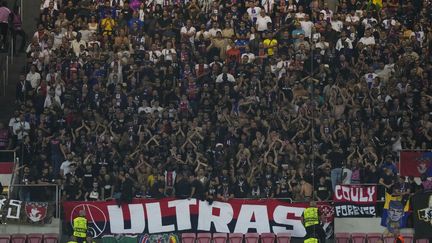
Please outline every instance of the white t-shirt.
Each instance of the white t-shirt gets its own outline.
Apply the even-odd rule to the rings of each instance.
[[[47,95],[45,99],[44,106],[44,108],[50,108],[54,103],[55,102],[59,104],[61,106],[62,106],[61,102],[60,97],[56,95],[53,97],[52,97],[49,95]]]
[[[151,107],[147,106],[147,107],[142,106],[138,108],[138,113],[144,112],[148,114],[148,113],[152,113],[153,111]]]
[[[358,41],[364,44],[365,45],[375,45],[375,38],[372,36],[368,36],[370,37],[363,37]]]
[[[60,169],[62,172],[63,170],[63,175],[65,176],[70,173],[71,173],[70,164],[72,163],[68,160],[66,160],[61,164]]]
[[[80,46],[83,45],[85,47],[87,47],[87,43],[83,40],[81,39],[80,41],[74,40],[71,42],[71,47],[73,50],[76,56],[80,56],[79,55],[81,51],[81,50]]]
[[[335,47],[337,51],[340,51],[344,46],[343,47],[343,42],[341,38],[337,41],[336,46],[337,47]],[[349,50],[350,49],[353,49],[352,41],[348,38],[346,38],[345,41],[348,45]]]
[[[305,33],[305,37],[307,37],[311,38],[312,30],[313,26],[314,26],[313,22],[309,21],[300,21],[301,26],[303,30]]]
[[[200,38],[201,34],[202,35],[204,39],[208,39],[210,37],[210,33],[207,31],[198,31],[195,36],[196,39]]]
[[[373,81],[378,75],[374,73],[368,73],[364,75],[365,78],[367,83],[369,84],[373,83]]]
[[[37,72],[35,72],[35,73],[29,72],[26,77],[26,80],[29,81],[30,81],[32,88],[35,89],[39,86],[41,78],[41,75]]]
[[[228,73],[226,74],[227,76],[227,81],[231,82],[235,82],[235,80],[234,76]],[[225,74],[221,73],[216,79],[216,83],[221,83],[225,80],[223,80],[223,75]]]
[[[257,18],[258,18],[258,17],[260,14],[261,8],[257,7],[251,8],[253,7],[249,7],[247,10],[247,12],[249,16],[252,21]]]
[[[257,30],[261,32],[261,31],[265,31],[268,30],[267,24],[272,22],[271,18],[268,16],[263,16],[265,17],[259,16],[258,15],[256,23],[257,27]]]
[[[248,56],[248,63],[252,63],[255,59],[255,54],[251,53],[243,53],[241,57],[243,58],[244,56]]]
[[[193,26],[188,29],[186,26],[183,26],[180,31],[180,33],[184,33],[190,35],[188,34],[192,34],[193,35],[189,37],[189,40],[192,44],[194,41],[196,30],[194,26],[193,28]]]
[[[41,5],[41,10],[45,9],[43,8],[47,8],[49,7],[49,3],[52,1],[53,1],[54,5],[54,9],[58,10],[58,6],[57,1],[50,0],[43,0],[42,4]]]
[[[343,27],[343,22],[339,20],[333,20],[335,21],[331,21],[331,23],[332,29],[338,32],[342,32],[341,31]]]
[[[356,15],[352,16],[354,15],[347,15],[345,19],[346,22],[351,23],[355,23],[359,22],[360,18]]]
[[[154,63],[157,63],[159,59],[159,58],[162,54],[161,51],[157,50],[153,51],[151,51],[149,52],[150,60],[151,61]]]
[[[176,50],[173,48],[169,49],[163,49],[162,51],[162,55],[164,55],[165,62],[166,61],[171,61],[173,60],[173,56],[177,55],[176,54]]]
[[[21,140],[23,137],[28,135],[28,131],[30,130],[30,126],[28,122],[24,121],[23,122],[19,121],[21,122],[15,122],[13,125],[13,131],[14,135],[17,135],[18,140]]]
[[[378,21],[374,18],[370,17],[372,18],[365,18],[362,22],[363,26],[367,29],[367,28],[371,28],[372,27],[372,23],[378,23]]]
[[[216,37],[216,33],[219,32],[221,32],[221,29],[217,28],[212,28],[207,32],[209,33],[211,37]]]

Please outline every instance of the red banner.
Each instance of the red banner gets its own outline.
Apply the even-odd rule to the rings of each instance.
[[[375,206],[376,206],[377,193],[377,189],[376,185],[337,185],[334,190],[333,200],[335,204],[335,212],[337,217],[374,217],[376,214]]]
[[[432,151],[400,151],[400,174],[403,176],[410,176],[419,177],[423,174],[427,175],[428,177],[432,177]]]
[[[141,234],[145,233],[154,234],[173,232],[214,232],[239,233],[256,232],[260,233],[271,232],[277,233],[282,232],[288,232],[294,237],[304,237],[306,232],[301,222],[301,216],[304,210],[308,205],[304,203],[290,203],[279,200],[245,200],[235,199],[224,202],[215,201],[211,203],[194,199],[136,199],[131,203],[118,207],[114,201],[104,202],[64,202],[64,208],[65,220],[70,222],[78,215],[79,211],[85,209],[90,229],[96,237],[106,234]],[[319,206],[326,228],[333,227],[333,208],[325,203]],[[332,228],[327,232],[333,232]]]

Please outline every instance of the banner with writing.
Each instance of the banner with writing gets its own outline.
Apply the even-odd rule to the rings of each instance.
[[[411,198],[412,202],[413,212],[413,220],[416,238],[432,239],[432,191],[427,191],[425,192],[420,192],[416,194]]]
[[[50,223],[54,212],[54,207],[52,204],[51,206],[46,202],[25,202],[18,200],[10,199],[4,198],[0,198],[0,222],[4,223],[13,224],[43,224]]]
[[[374,217],[376,214],[376,208],[377,189],[376,185],[337,185],[333,196],[335,215],[337,217]]]
[[[90,232],[96,237],[108,234],[157,234],[187,232],[209,232],[238,233],[256,232],[261,233],[274,232],[272,233],[287,232],[294,237],[304,237],[306,232],[301,220],[302,213],[309,204],[303,203],[290,203],[275,199],[261,200],[232,199],[226,202],[216,201],[211,203],[194,199],[134,199],[132,203],[119,206],[114,201],[100,202],[67,202],[63,203],[64,215],[64,220],[71,223],[81,210],[85,210]],[[324,228],[330,238],[333,233],[333,209],[330,205],[322,203],[318,205],[323,219]]]

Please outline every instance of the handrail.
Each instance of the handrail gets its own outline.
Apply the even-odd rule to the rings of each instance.
[[[13,159],[14,163],[13,170],[9,185],[8,195],[10,198],[11,193],[13,189],[13,186],[12,185],[14,184],[15,176],[15,172],[18,165],[19,167],[19,163],[17,163],[17,159],[16,152],[15,150],[9,150],[7,151],[13,152]]]
[[[1,80],[2,85],[1,83],[1,85],[3,89],[2,96],[6,96],[6,84],[7,80],[6,75],[6,70],[7,68],[5,63],[5,59],[2,58],[2,60],[0,60],[0,69],[2,70],[0,78]]]
[[[60,209],[61,203],[60,205],[61,191],[61,185],[55,184],[27,184],[29,185],[21,184],[14,184],[11,186],[16,187],[55,187],[55,210],[55,217],[58,218],[59,218],[60,214]]]
[[[11,149],[7,150],[0,150],[0,153],[5,152],[16,152],[16,149]]]

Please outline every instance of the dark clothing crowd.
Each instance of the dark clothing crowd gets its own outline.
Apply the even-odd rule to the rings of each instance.
[[[423,187],[412,178],[398,177],[398,152],[403,149],[428,149],[432,142],[432,2],[428,0],[339,0],[259,0],[42,0],[40,22],[26,50],[27,60],[26,70],[17,81],[16,98],[18,108],[8,124],[13,145],[19,152],[22,165],[17,172],[23,184],[56,184],[63,188],[63,200],[85,200],[89,201],[113,199],[128,202],[133,198],[162,197],[197,198],[211,201],[235,198],[282,198],[294,201],[329,200],[336,184],[376,183],[384,190],[389,189],[409,194]],[[29,193],[25,195],[26,201],[42,195]]]

